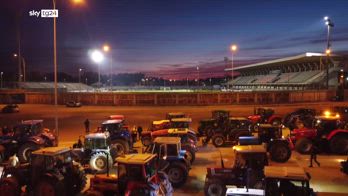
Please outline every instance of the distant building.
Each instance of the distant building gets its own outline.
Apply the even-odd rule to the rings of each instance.
[[[233,70],[235,73],[239,73],[239,76],[225,83],[226,87],[241,90],[294,90],[317,89],[322,89],[327,88],[327,83],[328,81],[329,88],[332,89],[342,86],[343,87],[346,80],[345,68],[347,65],[347,57],[336,55],[332,55],[328,58],[326,54],[318,53],[311,53],[307,52],[307,53],[295,56],[278,59],[236,67]],[[225,72],[231,72],[232,68],[226,68]]]

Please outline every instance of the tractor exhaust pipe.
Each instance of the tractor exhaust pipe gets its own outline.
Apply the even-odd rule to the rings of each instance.
[[[223,168],[225,168],[224,165],[224,164],[221,152],[222,151],[218,150],[220,154],[220,160],[222,169]]]

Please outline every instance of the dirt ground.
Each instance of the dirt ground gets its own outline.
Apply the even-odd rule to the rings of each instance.
[[[151,121],[163,119],[168,112],[183,112],[193,119],[192,128],[196,129],[200,119],[211,117],[211,111],[217,109],[223,109],[231,111],[231,116],[247,116],[253,113],[255,105],[229,105],[227,106],[129,106],[125,107],[115,106],[84,106],[80,108],[67,108],[64,106],[58,106],[57,110],[59,121],[59,133],[60,145],[69,146],[78,139],[79,135],[84,135],[85,132],[83,123],[85,119],[89,119],[91,123],[91,130],[96,129],[109,115],[118,114],[124,114],[127,122],[130,127],[134,125],[141,126],[145,129],[150,125]],[[339,161],[347,158],[347,156],[325,155],[319,155],[317,159],[321,162],[321,167],[308,168],[309,156],[303,155],[293,152],[292,156],[288,163],[282,164],[271,162],[271,165],[297,166],[304,167],[306,171],[310,173],[312,177],[311,184],[315,191],[320,192],[320,195],[348,195],[348,176],[339,171]],[[220,167],[220,156],[218,150],[220,150],[226,167],[233,163],[232,147],[216,148],[209,144],[207,147],[199,147],[195,161],[189,174],[188,182],[181,188],[175,190],[175,195],[203,195],[203,189],[206,171],[206,167]],[[55,108],[51,105],[38,105],[24,104],[20,106],[20,112],[16,114],[0,114],[0,126],[11,126],[23,120],[36,119],[43,119],[46,128],[54,129],[54,124]],[[348,103],[337,103],[325,102],[323,103],[314,103],[279,105],[274,105],[266,106],[274,108],[277,114],[282,115],[292,111],[297,108],[304,107],[314,108],[318,110],[323,110],[328,109],[336,105],[348,105]],[[141,144],[138,142],[135,146],[140,150]],[[0,109],[4,106],[0,104]]]

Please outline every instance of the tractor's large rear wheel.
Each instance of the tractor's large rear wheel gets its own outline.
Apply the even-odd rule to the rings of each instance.
[[[338,154],[347,154],[348,152],[348,136],[340,134],[335,136],[330,140],[330,147],[332,152]]]
[[[302,154],[309,154],[313,144],[312,141],[306,138],[302,138],[297,141],[296,140],[295,147],[296,151]]]
[[[204,186],[204,190],[205,196],[225,196],[226,192],[226,185],[221,180],[217,179],[208,179],[205,184]]]
[[[216,147],[221,147],[225,144],[225,140],[223,136],[221,135],[214,135],[212,138],[213,145]]]
[[[91,169],[97,172],[98,173],[106,173],[107,171],[107,169],[108,165],[110,170],[111,169],[113,162],[111,155],[108,154],[103,152],[99,152],[92,155],[90,161],[90,165]]]
[[[129,145],[126,141],[118,139],[114,141],[113,141],[111,145],[111,149],[116,153],[116,156],[120,156],[128,153],[129,151]]]
[[[34,191],[35,191],[35,196],[64,196],[65,194],[65,189],[64,184],[63,182],[58,180],[58,179],[47,177],[43,177],[45,178],[41,178],[39,182],[37,184]]]
[[[291,156],[291,150],[287,144],[278,142],[271,146],[270,151],[271,160],[277,162],[283,163],[288,161]]]
[[[70,183],[66,185],[69,187],[69,193],[75,195],[79,193],[83,190],[87,183],[87,178],[83,168],[80,163],[74,162],[73,161],[73,166],[70,178],[68,180]]]
[[[0,180],[0,195],[12,196],[16,196],[20,195],[20,187],[18,181],[16,177],[10,176],[12,177],[7,177]]]
[[[39,149],[40,147],[40,146],[34,143],[30,142],[24,144],[19,148],[18,153],[18,157],[20,162],[23,163],[29,162],[30,158],[32,152]]]
[[[188,175],[188,170],[185,164],[181,162],[174,162],[170,164],[166,170],[170,183],[171,181],[172,186],[176,188],[182,186],[186,182]]]

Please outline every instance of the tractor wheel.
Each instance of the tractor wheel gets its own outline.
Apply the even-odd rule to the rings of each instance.
[[[222,147],[225,143],[224,137],[221,135],[216,135],[212,137],[212,141],[214,146],[217,147]]]
[[[69,193],[73,194],[71,195],[76,195],[82,191],[85,187],[87,183],[87,178],[83,168],[80,163],[74,162],[73,161],[73,166],[70,180],[71,183],[68,184],[69,188]]]
[[[309,154],[313,144],[312,141],[306,138],[302,138],[297,141],[296,140],[295,147],[296,151],[302,154]]]
[[[110,147],[111,147],[112,150],[116,152],[116,157],[119,156],[126,154],[129,152],[129,144],[125,141],[119,139],[114,141],[113,141]]]
[[[109,169],[111,169],[113,162],[112,157],[103,152],[98,152],[94,154],[91,157],[89,164],[92,170],[97,171],[97,173],[103,173],[107,172],[107,165],[109,165]],[[107,163],[107,158],[110,161],[108,162]],[[106,157],[109,156],[108,158]]]
[[[174,191],[171,183],[169,180],[169,178],[167,174],[161,171],[159,171],[158,174],[158,176],[160,180],[160,188],[159,195],[167,196],[172,195],[173,191]]]
[[[196,144],[198,142],[197,135],[196,135],[192,133],[188,133],[187,135],[189,139],[190,139]]]
[[[177,188],[181,186],[186,182],[188,175],[188,170],[185,164],[181,162],[174,162],[170,164],[166,170],[169,180],[171,183],[173,187]]]
[[[40,147],[40,146],[34,143],[28,142],[30,143],[26,143],[21,146],[18,151],[18,156],[20,163],[24,163],[29,162],[30,158],[32,152],[39,149]]]
[[[348,136],[347,136],[340,134],[335,136],[330,140],[330,147],[332,152],[338,154],[347,154],[348,152]]]
[[[149,136],[143,136],[141,139],[141,141],[144,146],[148,146],[151,145],[152,141],[151,137]]]
[[[187,159],[192,165],[195,159],[195,152],[192,148],[188,146],[189,147],[184,148],[186,151],[185,155],[185,159]]]
[[[273,119],[271,123],[273,126],[277,126],[281,125],[282,121],[281,123],[281,119],[277,118]]]
[[[16,196],[20,195],[20,187],[18,181],[16,177],[10,176],[12,177],[8,177],[1,179],[0,184],[0,191],[1,195],[12,196]]]
[[[291,151],[288,145],[287,145],[283,143],[276,143],[271,146],[270,151],[271,160],[277,162],[283,163],[288,161],[291,156]]]
[[[39,182],[37,184],[34,191],[35,192],[35,196],[48,196],[46,195],[55,196],[64,196],[65,194],[65,190],[64,183],[55,178],[51,177],[43,177],[45,178],[41,178]]]
[[[221,180],[217,179],[208,179],[205,184],[204,186],[204,190],[205,196],[224,196],[226,193],[226,185]]]

